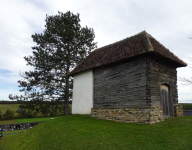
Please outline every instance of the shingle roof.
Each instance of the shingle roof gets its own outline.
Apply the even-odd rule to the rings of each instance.
[[[100,48],[96,49],[90,53],[87,57],[68,74],[70,76],[81,72],[90,69],[112,63],[118,61],[123,60],[142,54],[152,52],[175,62],[181,66],[183,67],[188,65],[185,62],[180,59],[166,48],[154,38],[149,34],[145,31],[143,31],[133,36],[117,42]]]

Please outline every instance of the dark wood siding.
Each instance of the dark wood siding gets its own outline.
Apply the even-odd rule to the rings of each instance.
[[[178,103],[177,86],[177,74],[176,67],[175,67],[168,62],[165,61],[167,60],[161,59],[149,58],[149,63],[148,79],[149,87],[146,92],[150,94],[151,104],[151,106],[162,106],[161,97],[160,92],[161,84],[168,84],[170,88],[170,97],[173,104],[177,104]]]
[[[102,68],[98,68],[94,70],[94,106],[95,108],[104,107],[120,107],[139,106],[147,106],[148,104],[148,100],[146,96],[146,90],[147,82],[146,75],[147,59],[145,58],[140,58],[130,62],[128,62],[113,66],[104,67]]]
[[[161,84],[161,100],[163,108],[163,114],[165,117],[172,116],[173,116],[173,109],[172,102],[170,96],[170,90],[169,86],[165,84]]]

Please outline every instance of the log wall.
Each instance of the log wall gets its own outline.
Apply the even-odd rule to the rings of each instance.
[[[148,106],[148,103],[149,99],[147,99],[146,94],[147,79],[146,78],[147,59],[145,58],[139,58],[135,60],[130,62],[129,62],[118,64],[119,65],[105,67],[94,69],[94,108],[111,107],[122,107],[143,106]]]
[[[123,63],[117,65],[99,68],[93,70],[94,74],[94,108],[111,107],[125,107],[146,106],[150,106],[157,107],[161,106],[160,89],[160,84],[165,83],[170,86],[170,90],[171,98],[173,102],[173,106],[178,104],[177,81],[177,75],[176,66],[165,60],[160,58],[149,55],[144,56],[136,59],[129,62]]]
[[[160,85],[161,83],[165,83],[169,85],[170,87],[170,92],[171,98],[173,102],[173,106],[174,104],[178,104],[177,83],[177,74],[176,67],[174,66],[162,59],[161,60],[150,57],[148,59],[147,67],[149,68],[148,71],[147,75],[148,83],[147,92],[149,95],[149,99],[150,97],[151,101],[150,105],[153,106],[161,106],[160,89]]]

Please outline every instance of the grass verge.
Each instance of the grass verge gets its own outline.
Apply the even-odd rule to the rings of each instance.
[[[130,124],[108,121],[92,118],[88,116],[78,115],[71,115],[69,116],[61,117],[54,120],[50,120],[42,123],[29,130],[26,132],[13,136],[8,139],[4,139],[0,140],[0,149],[5,150],[13,150],[17,149],[24,150],[26,149],[31,150],[37,149],[40,150],[55,149],[59,150],[66,149],[96,149],[94,150],[103,149],[111,149],[113,150],[117,149],[142,150],[163,150],[167,149],[182,150],[191,150],[192,144],[191,140],[192,138],[192,117],[177,117],[170,118],[162,122],[152,125]]]
[[[41,122],[50,120],[50,118],[60,118],[58,117],[47,117],[45,118],[34,118],[20,119],[10,120],[4,121],[0,121],[0,125],[7,124],[16,124],[23,123],[27,123],[30,122],[28,123],[35,122]]]
[[[16,135],[27,131],[25,130],[16,130],[14,131],[10,131],[2,132],[3,134],[3,138],[2,139],[6,138],[6,139],[10,137],[13,137],[13,135]]]
[[[55,118],[53,119],[59,118],[61,117],[46,117],[44,118],[31,118],[23,119],[19,119],[13,120],[20,123],[26,123],[31,122],[29,123],[34,122],[41,122],[50,120],[50,118]]]
[[[15,130],[11,131],[1,132],[4,134],[2,135],[8,134],[19,133],[27,131],[25,130]]]

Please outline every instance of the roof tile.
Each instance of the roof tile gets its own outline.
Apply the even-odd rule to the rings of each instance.
[[[137,56],[137,55],[153,51],[153,53],[156,53],[164,57],[176,62],[182,66],[186,66],[187,64],[180,59],[171,52],[160,43],[158,41],[145,31],[142,31],[142,32],[133,36],[117,42],[100,48],[96,49],[89,54],[80,64],[76,66],[76,68],[71,71],[68,75],[73,75],[89,69],[108,64],[118,61],[130,58],[131,57]]]

